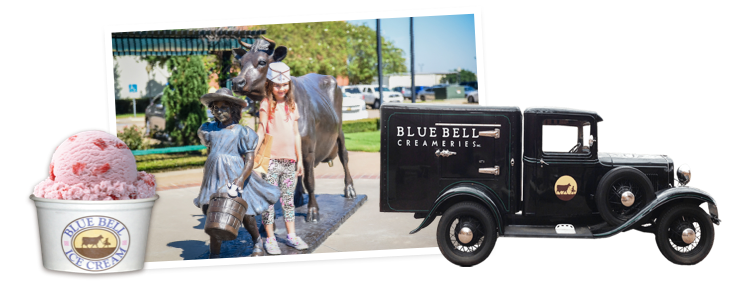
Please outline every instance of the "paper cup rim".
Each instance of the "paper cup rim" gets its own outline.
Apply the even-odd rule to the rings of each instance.
[[[81,204],[86,205],[109,204],[132,204],[149,202],[153,202],[159,198],[159,195],[157,194],[149,198],[138,199],[120,200],[68,200],[50,199],[38,197],[32,194],[28,197],[32,200],[35,201],[66,204]]]

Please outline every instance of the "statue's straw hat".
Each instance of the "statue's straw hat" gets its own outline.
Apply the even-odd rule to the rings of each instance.
[[[208,93],[201,96],[200,100],[205,107],[210,107],[210,104],[215,101],[225,101],[239,105],[242,109],[248,106],[247,102],[243,99],[234,96],[231,90],[227,88],[222,88],[213,93]]]

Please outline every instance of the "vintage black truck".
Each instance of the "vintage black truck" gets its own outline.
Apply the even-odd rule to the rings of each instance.
[[[386,104],[381,107],[381,137],[380,212],[410,212],[423,221],[411,234],[419,231],[441,216],[437,229],[437,243],[442,253],[449,261],[462,266],[472,266],[485,260],[491,252],[498,236],[581,238],[604,238],[633,229],[654,234],[658,248],[667,259],[676,264],[695,264],[704,259],[713,246],[715,224],[720,222],[715,201],[704,191],[686,186],[692,176],[686,165],[675,171],[673,161],[665,155],[612,154],[599,152],[598,124],[603,120],[596,112],[570,109],[531,108],[522,113],[518,107],[449,106],[409,104]],[[676,176],[680,186],[674,185]]]

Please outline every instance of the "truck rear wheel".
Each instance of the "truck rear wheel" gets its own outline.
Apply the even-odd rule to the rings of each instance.
[[[622,224],[636,215],[649,203],[655,198],[653,186],[647,177],[639,170],[632,167],[624,166],[613,169],[603,176],[598,186],[595,197],[599,213],[606,222],[613,226],[617,226]]]
[[[707,213],[697,206],[689,205],[679,205],[668,210],[657,219],[656,236],[655,238],[659,249],[665,258],[674,263],[684,265],[693,265],[703,260],[708,254],[713,246],[714,236],[714,227]]]
[[[437,230],[437,242],[441,252],[450,262],[465,267],[473,266],[482,262],[489,256],[495,244],[497,237],[496,221],[487,208],[475,202],[461,202],[449,208],[441,218]]]

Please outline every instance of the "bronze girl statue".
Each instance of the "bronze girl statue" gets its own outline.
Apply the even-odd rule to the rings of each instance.
[[[206,214],[211,195],[215,193],[226,193],[232,195],[237,192],[229,192],[229,186],[238,187],[239,196],[247,202],[248,207],[242,221],[245,228],[250,234],[255,244],[251,256],[260,256],[264,254],[261,240],[254,216],[262,213],[272,206],[280,197],[280,192],[278,188],[268,183],[253,170],[255,149],[258,145],[258,136],[253,130],[238,123],[241,117],[241,109],[247,106],[244,100],[233,96],[229,89],[223,88],[215,92],[203,95],[200,100],[204,105],[210,109],[216,121],[204,123],[197,132],[201,142],[208,147],[208,156],[204,168],[204,174],[199,196],[194,199],[194,204]],[[210,241],[210,258],[216,258],[220,255],[221,240],[211,236]]]

